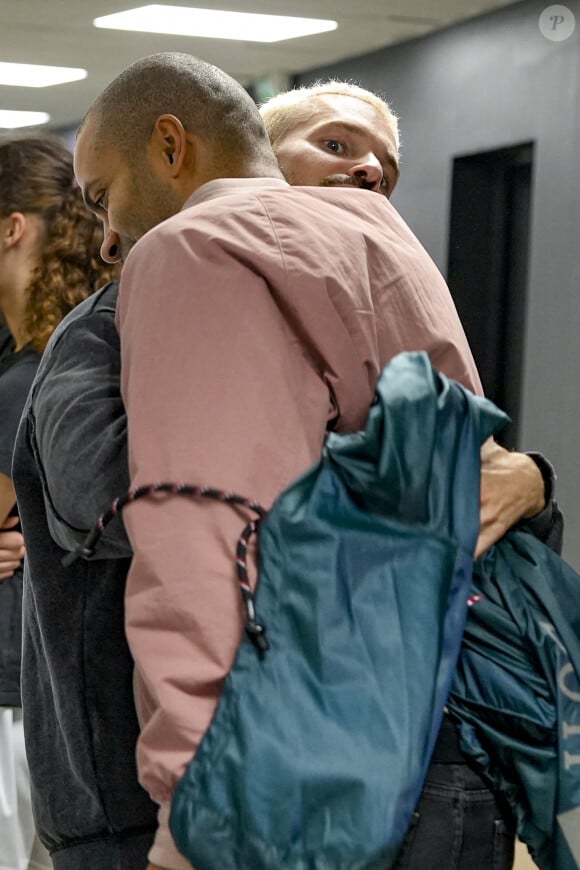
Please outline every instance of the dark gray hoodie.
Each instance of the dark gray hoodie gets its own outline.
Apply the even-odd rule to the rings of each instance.
[[[24,588],[22,689],[26,743],[31,775],[33,806],[39,836],[50,852],[56,870],[143,870],[156,825],[156,808],[138,782],[134,754],[138,728],[133,697],[133,664],[124,635],[124,590],[131,552],[120,522],[112,524],[95,561],[78,560],[66,569],[60,559],[80,541],[95,519],[95,504],[103,507],[128,485],[125,416],[119,393],[119,341],[114,321],[118,284],[111,284],[77,307],[56,329],[39,368],[17,436],[13,474],[27,547]],[[90,495],[86,490],[87,474],[92,481]]]

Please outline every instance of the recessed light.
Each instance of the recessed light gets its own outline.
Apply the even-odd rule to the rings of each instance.
[[[0,129],[15,129],[20,127],[35,126],[47,123],[50,119],[50,115],[45,112],[6,110],[0,109]]]
[[[14,63],[0,62],[0,85],[41,88],[83,79],[87,77],[87,69],[73,68]]]
[[[253,13],[247,13],[153,4],[97,18],[93,22],[96,27],[103,28],[210,38],[260,42],[274,42],[331,31],[337,28],[337,21]]]

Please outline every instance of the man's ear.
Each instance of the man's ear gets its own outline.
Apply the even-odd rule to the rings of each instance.
[[[20,242],[24,234],[26,227],[26,216],[20,212],[14,212],[5,218],[1,219],[0,225],[1,227],[1,241],[5,249],[11,248]]]
[[[156,121],[150,142],[153,157],[161,160],[164,167],[169,173],[172,178],[177,178],[181,173],[185,165],[189,143],[189,136],[181,121],[173,115],[167,114],[159,117]]]

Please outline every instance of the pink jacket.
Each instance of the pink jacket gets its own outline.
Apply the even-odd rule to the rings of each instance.
[[[327,425],[347,432],[363,426],[380,368],[401,350],[427,349],[435,366],[479,393],[479,378],[446,284],[428,255],[389,202],[373,193],[352,189],[292,188],[276,178],[212,181],[196,191],[179,214],[150,231],[133,249],[123,270],[118,312],[122,352],[122,391],[127,410],[131,478],[134,486],[161,480],[190,482],[236,491],[269,506],[280,491],[319,458]],[[174,498],[138,502],[126,510],[126,521],[135,556],[128,581],[126,603],[127,632],[139,679],[138,697],[143,728],[137,751],[141,782],[162,807],[160,833],[149,859],[173,870],[190,867],[177,853],[165,825],[172,792],[210,723],[241,637],[243,624],[233,551],[245,519],[229,507]]]

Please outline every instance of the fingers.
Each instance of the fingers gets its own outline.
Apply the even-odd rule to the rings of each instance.
[[[0,531],[0,580],[7,579],[13,575],[15,571],[20,565],[25,553],[24,541],[22,536],[19,532],[5,531]],[[7,528],[4,524],[3,529]]]
[[[20,532],[4,531],[0,533],[0,562],[4,559],[22,558],[25,552],[24,539]]]
[[[0,530],[3,530],[15,528],[19,522],[19,518],[16,516],[11,516],[6,519],[2,525],[0,525]]]
[[[0,562],[0,581],[8,579],[14,575],[14,573],[21,563],[17,561],[15,562]]]

